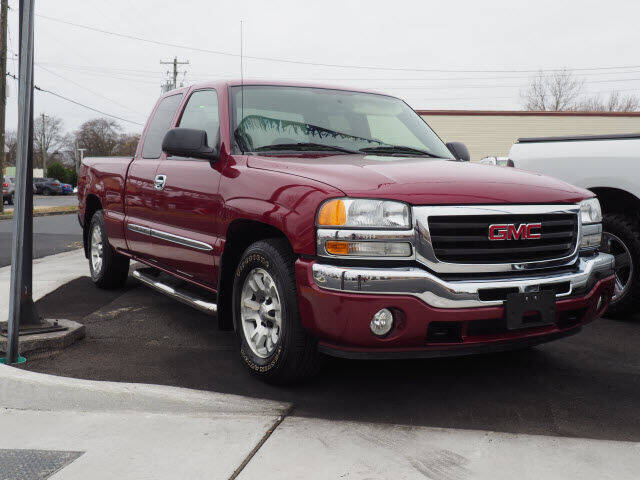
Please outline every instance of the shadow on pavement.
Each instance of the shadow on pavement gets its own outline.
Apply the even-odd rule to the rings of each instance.
[[[356,361],[329,359],[319,375],[304,384],[285,388],[267,385],[253,378],[245,371],[236,352],[233,333],[217,331],[216,320],[136,284],[128,284],[125,291],[98,292],[85,277],[62,287],[38,302],[42,313],[81,321],[87,325],[87,338],[54,357],[28,362],[25,367],[35,371],[89,379],[162,384],[288,401],[295,403],[294,415],[346,420],[525,433],[640,441],[640,416],[637,409],[640,390],[640,322],[603,320],[595,322],[573,337],[525,351],[463,358],[408,361]]]

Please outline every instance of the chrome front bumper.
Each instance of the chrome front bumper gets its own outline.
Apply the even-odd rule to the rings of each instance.
[[[481,299],[485,293],[498,294],[510,291],[529,292],[552,288],[556,289],[558,298],[575,295],[591,287],[597,280],[610,276],[614,270],[614,256],[604,253],[599,253],[591,257],[579,257],[576,269],[569,272],[533,276],[509,277],[460,281],[446,281],[421,268],[411,267],[387,268],[369,268],[345,267],[316,263],[312,267],[314,281],[318,287],[328,290],[350,293],[396,295],[409,295],[419,298],[432,307],[443,308],[466,308],[502,305],[505,299]]]

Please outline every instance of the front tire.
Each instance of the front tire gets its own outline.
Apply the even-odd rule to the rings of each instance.
[[[616,281],[613,297],[605,315],[613,317],[623,317],[637,312],[640,305],[640,222],[637,217],[623,214],[606,214],[603,220],[603,241],[600,250],[616,256],[616,264],[615,269]]]
[[[287,241],[279,239],[270,239],[253,243],[244,253],[236,269],[233,287],[233,316],[235,329],[243,362],[252,374],[269,383],[281,384],[292,383],[313,375],[319,369],[320,355],[317,350],[317,342],[306,331],[302,325],[299,312],[294,267],[294,256]]]
[[[99,210],[93,216],[90,223],[87,241],[88,241],[89,262],[92,282],[98,287],[102,289],[113,289],[122,288],[125,284],[128,276],[129,264],[129,258],[117,253],[109,243],[105,227],[103,212]]]

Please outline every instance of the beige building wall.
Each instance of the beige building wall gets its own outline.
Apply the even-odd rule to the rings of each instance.
[[[445,142],[458,141],[465,143],[470,150],[472,161],[478,161],[487,156],[507,156],[513,143],[520,137],[560,136],[591,134],[640,133],[640,112],[622,114],[618,113],[566,112],[549,113],[535,112],[491,112],[469,111],[417,111]]]

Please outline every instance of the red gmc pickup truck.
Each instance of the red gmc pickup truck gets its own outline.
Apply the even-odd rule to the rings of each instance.
[[[131,259],[143,264],[131,274],[140,281],[216,317],[221,328],[235,330],[243,363],[258,377],[278,384],[306,377],[317,369],[322,354],[351,358],[397,358],[460,355],[527,347],[575,333],[603,312],[612,296],[614,258],[598,251],[602,230],[600,205],[591,192],[542,175],[470,163],[467,149],[460,143],[445,144],[404,101],[382,94],[316,86],[266,82],[214,82],[168,92],[158,101],[146,125],[134,158],[84,158],[79,180],[80,219],[93,282],[100,288],[119,288],[127,279]]]

